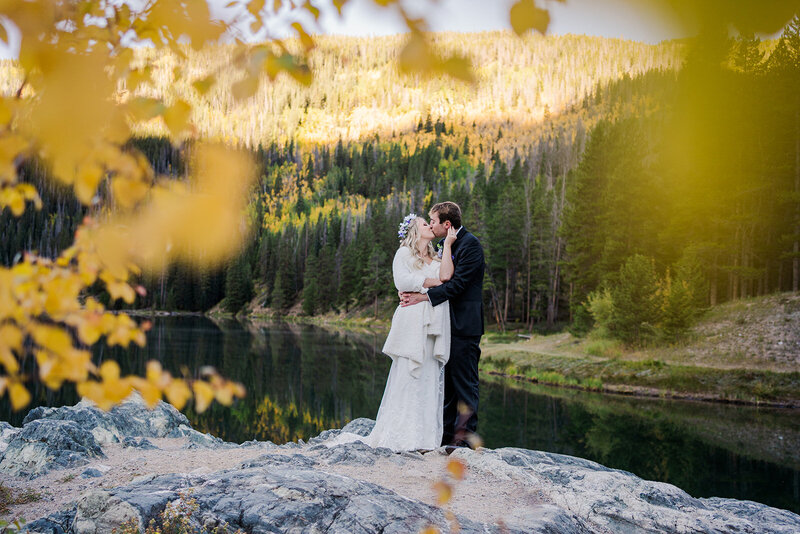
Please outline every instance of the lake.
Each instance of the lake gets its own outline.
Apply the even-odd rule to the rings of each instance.
[[[651,479],[673,483],[696,497],[717,496],[753,500],[800,513],[800,421],[797,411],[658,399],[644,399],[562,389],[482,376],[479,432],[486,447],[523,447],[583,457]],[[95,362],[110,358],[118,360],[125,373],[142,373],[147,360],[157,359],[174,374],[196,376],[202,365],[214,365],[224,376],[244,383],[249,395],[229,408],[216,404],[200,415],[188,407],[184,411],[196,428],[230,441],[269,440],[277,443],[313,437],[326,428],[339,427],[357,417],[376,417],[391,360],[380,353],[385,332],[356,332],[300,324],[214,321],[202,317],[182,316],[155,319],[145,348],[133,347],[128,350],[95,346]],[[31,407],[73,404],[79,400],[73,387],[53,392],[35,383]],[[5,396],[0,401],[0,419],[19,427],[26,411],[13,414]]]

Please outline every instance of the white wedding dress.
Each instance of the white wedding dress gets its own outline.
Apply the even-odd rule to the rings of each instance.
[[[398,306],[393,316],[391,327],[382,351],[393,360],[374,428],[367,437],[351,433],[342,433],[325,443],[328,447],[359,440],[373,447],[386,447],[398,452],[422,449],[431,450],[440,447],[443,432],[442,419],[444,392],[444,365],[449,357],[450,335],[449,303],[445,302],[434,308],[428,300],[408,307]],[[395,285],[399,291],[425,292],[423,285],[425,278],[439,278],[440,261],[435,261],[418,269],[414,263],[415,258],[409,248],[401,247],[394,256],[393,273]]]

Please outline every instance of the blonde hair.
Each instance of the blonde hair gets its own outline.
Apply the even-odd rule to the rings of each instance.
[[[421,255],[417,245],[420,238],[420,235],[418,227],[418,221],[422,220],[424,223],[423,217],[418,217],[414,220],[414,224],[409,224],[405,235],[400,244],[411,249],[412,253],[415,258],[414,266],[418,269],[422,269],[425,264],[425,261]],[[430,257],[435,260],[439,261],[434,248],[432,242],[428,243],[427,251]]]

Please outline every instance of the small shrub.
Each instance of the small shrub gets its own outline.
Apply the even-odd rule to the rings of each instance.
[[[594,325],[594,320],[587,303],[582,303],[574,306],[572,312],[573,321],[569,328],[570,333],[577,337],[583,337],[591,330]]]
[[[193,520],[193,516],[197,513],[199,506],[195,498],[191,497],[192,491],[179,493],[179,500],[168,503],[158,517],[151,520],[143,534],[230,534],[229,525],[223,522],[209,530],[204,526],[197,526],[197,520]],[[141,532],[138,522],[134,517],[121,525],[120,529],[112,528],[112,534],[140,534]],[[245,534],[241,529],[237,529],[233,534]]]
[[[607,289],[603,289],[592,292],[588,295],[587,302],[587,308],[594,320],[595,327],[597,334],[601,337],[607,337],[611,334],[613,311],[613,302],[611,292]]]

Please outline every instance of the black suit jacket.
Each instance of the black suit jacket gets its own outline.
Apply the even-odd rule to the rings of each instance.
[[[428,289],[427,296],[434,307],[448,300],[450,304],[451,331],[453,335],[462,336],[480,336],[484,333],[482,288],[485,265],[483,249],[478,239],[462,227],[452,247],[454,269],[454,273],[451,279],[439,286]]]

